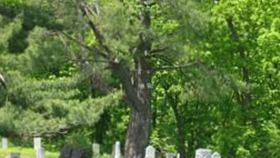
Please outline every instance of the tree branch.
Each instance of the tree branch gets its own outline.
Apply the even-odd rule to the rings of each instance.
[[[229,29],[231,33],[232,40],[236,42],[237,42],[238,46],[237,45],[237,50],[239,53],[240,58],[244,61],[246,60],[245,48],[244,47],[241,43],[240,39],[235,26],[234,25],[233,21],[233,17],[231,16],[227,18],[227,22]],[[249,101],[250,103],[251,97],[250,92],[247,92],[243,91],[239,96],[239,102],[243,105],[248,105]],[[249,84],[250,80],[249,79],[249,71],[248,66],[247,68],[245,64],[242,64],[241,67],[243,81],[247,84]]]
[[[89,27],[90,27],[93,32],[97,42],[103,50],[104,52],[104,56],[108,61],[110,68],[114,74],[118,76],[122,84],[123,88],[125,92],[125,100],[130,108],[137,110],[142,107],[138,107],[137,92],[131,79],[133,77],[131,71],[129,67],[125,61],[121,59],[117,59],[114,54],[114,51],[110,49],[108,45],[106,45],[105,38],[94,22],[91,18],[94,14],[90,7],[84,2],[80,3],[80,9],[83,14],[83,15],[87,17]],[[140,42],[137,48],[136,53],[138,57],[147,50],[149,50],[150,46],[148,42],[148,47],[146,41],[140,38]],[[148,25],[150,25],[150,21],[149,23],[145,17],[144,19],[146,27],[148,23]],[[143,50],[144,47],[144,52]]]
[[[98,28],[95,23],[91,20],[91,16],[89,16],[93,14],[93,11],[89,8],[91,7],[88,7],[86,3],[82,2],[80,5],[80,10],[82,11],[83,15],[87,17],[88,21],[88,23],[93,32],[95,36],[97,41],[103,49],[107,52],[106,56],[109,60],[113,54],[113,52],[105,43],[105,39],[103,35]]]
[[[102,51],[95,47],[91,47],[83,43],[77,39],[74,38],[70,35],[64,32],[61,32],[61,34],[68,38],[70,40],[74,42],[84,48],[91,52],[96,53],[96,54],[101,56],[105,58],[107,58],[107,54],[103,53]]]
[[[136,90],[131,80],[132,76],[131,71],[130,71],[128,66],[124,63],[121,63],[124,61],[120,61],[120,63],[118,63],[114,62],[110,64],[112,70],[114,74],[118,76],[120,78],[123,88],[123,89],[125,92],[125,100],[129,107],[136,110],[137,112],[139,109],[139,107],[137,107],[137,100],[134,99],[137,98],[136,93],[137,95]]]
[[[165,70],[173,70],[187,68],[195,66],[199,66],[202,65],[202,62],[198,60],[182,65],[167,66],[161,67],[154,69],[154,71]]]
[[[161,48],[153,49],[149,52],[154,56],[155,56],[155,55],[163,52],[167,50],[169,48],[166,47]]]
[[[226,19],[227,23],[227,24],[230,30],[232,39],[234,40],[232,41],[239,42],[239,36],[235,27],[233,23],[233,18],[234,17],[230,16]]]

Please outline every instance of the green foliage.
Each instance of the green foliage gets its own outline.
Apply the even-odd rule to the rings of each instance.
[[[74,132],[70,134],[66,137],[66,143],[68,144],[77,145],[83,147],[89,147],[93,144],[92,143],[90,139],[90,134],[92,134],[88,131],[81,129],[79,130]]]
[[[15,109],[13,108],[6,107],[2,107],[0,110],[1,117],[0,124],[0,132],[1,136],[7,136],[9,132],[10,133],[13,133],[15,129],[15,127],[13,121],[15,118],[17,114]]]
[[[40,135],[45,137],[45,141],[53,145],[46,144],[47,149],[56,150],[68,142],[77,140],[82,131],[75,131],[79,134],[72,133],[73,139],[69,136],[61,137],[62,141],[55,141],[56,136],[66,134],[69,129],[80,127],[88,127],[93,125],[99,120],[100,116],[107,108],[111,108],[118,104],[122,95],[120,91],[114,91],[110,94],[106,96],[91,96],[91,89],[83,87],[91,85],[84,84],[84,80],[88,78],[90,74],[79,73],[77,63],[75,60],[75,54],[67,48],[67,43],[54,33],[52,31],[61,29],[60,24],[68,21],[62,21],[53,17],[52,11],[59,7],[54,5],[56,2],[37,3],[37,1],[6,1],[0,3],[1,25],[0,29],[1,35],[0,48],[0,66],[8,85],[7,91],[1,85],[0,134],[5,136],[22,139],[21,143],[27,145],[31,142],[25,141],[36,135]],[[91,140],[85,134],[84,140],[76,143],[90,147]],[[89,135],[93,132],[88,130]],[[69,5],[65,3],[64,7]]]
[[[150,142],[163,152],[175,152],[182,141],[188,157],[194,157],[194,149],[207,147],[221,152],[222,157],[240,157],[245,158],[280,157],[279,143],[280,67],[280,18],[279,0],[238,0],[202,1],[181,0],[171,1],[151,1],[148,8],[152,17],[151,30],[142,29],[140,15],[144,8],[135,1],[125,0],[121,1],[88,1],[93,6],[98,6],[99,13],[91,17],[104,35],[105,42],[113,51],[112,56],[128,64],[132,73],[137,71],[133,56],[141,33],[154,42],[152,46],[153,55],[145,56],[156,70],[152,79],[153,89],[152,105],[153,117],[153,126]],[[129,111],[121,100],[122,94],[119,80],[108,70],[108,66],[101,57],[81,46],[79,42],[86,44],[94,49],[100,46],[90,30],[85,24],[85,20],[79,11],[77,4],[70,1],[5,0],[0,2],[0,72],[5,78],[9,89],[0,86],[0,135],[18,138],[27,140],[35,135],[46,136],[46,147],[55,151],[66,143],[89,147],[93,140],[102,143],[102,150],[109,153],[115,140],[123,142],[129,118]],[[95,87],[103,88],[107,86],[113,89],[105,93]],[[178,137],[180,126],[183,130],[183,140]],[[184,66],[187,62],[200,61],[190,66]],[[94,76],[107,85],[93,81]],[[78,41],[65,38],[65,33]]]

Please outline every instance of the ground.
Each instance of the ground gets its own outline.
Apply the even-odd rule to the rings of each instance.
[[[14,152],[17,153],[21,153],[21,158],[35,158],[35,150],[34,152],[33,148],[10,148],[6,150],[0,149],[0,158],[6,158],[6,157],[8,158],[10,153]],[[46,158],[56,158],[58,157],[58,153],[48,152],[46,152]]]

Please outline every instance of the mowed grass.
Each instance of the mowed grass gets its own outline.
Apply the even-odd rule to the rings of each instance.
[[[12,153],[20,153],[21,157],[22,158],[36,158],[36,157],[35,153],[36,154],[34,149],[30,148],[26,148],[12,147],[14,148],[10,148],[6,150],[2,149],[0,149],[0,158],[9,158],[11,152]],[[46,150],[45,154],[45,158],[58,158],[59,156],[59,154],[58,153],[48,152]]]

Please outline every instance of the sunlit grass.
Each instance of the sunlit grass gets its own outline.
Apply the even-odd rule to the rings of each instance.
[[[21,154],[21,158],[36,158],[36,157],[35,153],[36,154],[34,149],[30,148],[24,148],[16,147],[12,147],[14,148],[5,149],[7,150],[3,149],[0,149],[0,158],[9,158],[10,153],[19,153]],[[59,157],[58,153],[48,152],[46,152],[46,158],[57,158]]]

